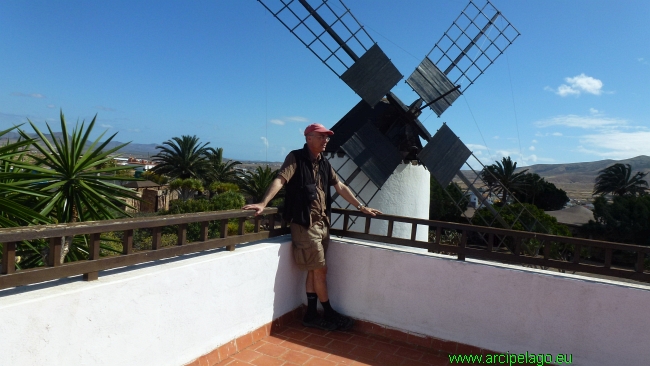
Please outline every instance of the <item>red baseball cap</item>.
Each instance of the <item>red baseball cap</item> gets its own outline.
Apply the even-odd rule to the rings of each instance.
[[[325,133],[329,135],[333,135],[335,133],[330,130],[326,129],[322,124],[315,123],[310,125],[305,129],[304,134],[306,136],[311,133],[314,132],[321,133]]]

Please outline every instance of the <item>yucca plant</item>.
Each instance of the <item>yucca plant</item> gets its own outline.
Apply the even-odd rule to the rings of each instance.
[[[21,179],[21,186],[37,192],[40,196],[34,207],[41,215],[50,217],[59,223],[112,219],[129,215],[123,209],[128,198],[137,199],[134,191],[110,182],[116,180],[137,180],[133,178],[112,175],[112,173],[131,168],[124,166],[111,166],[105,163],[113,159],[109,155],[126,146],[128,143],[104,150],[116,134],[111,135],[104,142],[100,142],[106,132],[101,133],[88,147],[89,138],[95,124],[97,116],[93,118],[86,128],[85,122],[77,123],[69,135],[64,113],[60,112],[60,119],[62,136],[57,139],[49,125],[45,124],[53,140],[51,143],[34,123],[28,120],[32,128],[40,140],[32,140],[31,146],[38,153],[28,154],[33,163],[16,163],[16,166],[30,172],[16,173],[15,179]],[[61,262],[70,251],[70,246],[73,242],[72,238],[66,238],[62,251]],[[75,245],[75,256],[83,257],[85,245],[82,241]],[[24,139],[30,138],[25,131],[19,130]],[[97,169],[103,165],[107,167]]]

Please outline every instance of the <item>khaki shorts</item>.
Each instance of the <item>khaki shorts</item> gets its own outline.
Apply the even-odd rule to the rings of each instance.
[[[294,258],[296,263],[301,270],[306,271],[323,268],[326,266],[325,261],[325,255],[329,242],[329,228],[323,221],[315,224],[309,229],[299,224],[291,223],[290,227],[292,239],[292,243]]]

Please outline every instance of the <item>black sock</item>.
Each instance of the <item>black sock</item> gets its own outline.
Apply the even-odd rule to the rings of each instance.
[[[321,301],[324,311],[324,315],[326,318],[334,314],[335,312],[332,308],[330,304],[329,300],[325,302],[323,302]]]
[[[316,316],[317,316],[317,295],[318,294],[314,293],[307,292],[307,298],[308,302],[307,311],[305,318],[310,319]]]

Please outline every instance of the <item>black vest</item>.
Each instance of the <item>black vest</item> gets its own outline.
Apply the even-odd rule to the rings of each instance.
[[[316,192],[308,185],[315,185],[313,170],[309,152],[306,143],[303,149],[295,150],[291,151],[295,158],[297,164],[295,173],[286,185],[286,190],[283,219],[287,222],[292,222],[303,226],[308,227],[310,222],[310,210],[312,201],[309,194]],[[322,154],[319,163],[319,175],[326,198],[326,211],[327,217],[331,217],[331,208],[332,200],[328,183],[331,179],[331,166],[329,162]]]

